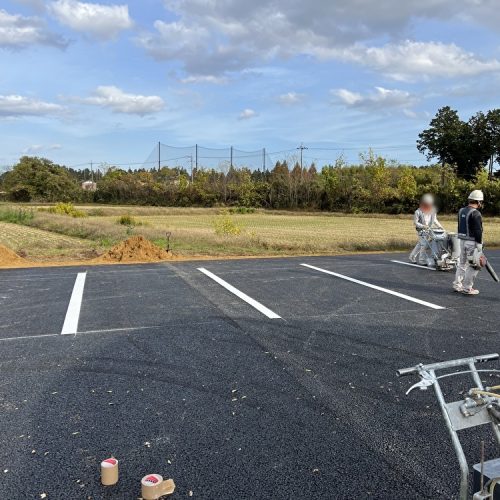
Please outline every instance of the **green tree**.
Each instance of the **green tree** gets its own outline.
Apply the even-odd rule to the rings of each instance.
[[[429,159],[438,159],[442,166],[442,184],[444,184],[446,172],[446,164],[454,165],[456,172],[459,177],[470,180],[474,178],[480,170],[484,168],[492,153],[492,140],[487,116],[480,112],[475,115],[467,122],[463,122],[459,117],[457,111],[447,106],[439,109],[435,117],[431,120],[429,128],[420,133],[417,142],[417,149]]]
[[[488,131],[490,138],[491,149],[491,153],[489,169],[489,173],[490,179],[493,175],[493,168],[495,160],[500,165],[500,109],[491,110],[487,113]]]
[[[82,197],[82,191],[77,181],[69,172],[66,168],[55,164],[48,159],[24,156],[20,160],[18,164],[14,166],[12,170],[5,175],[3,184],[11,199],[15,201],[76,201]]]
[[[444,180],[444,172],[447,164],[455,165],[458,145],[463,133],[464,123],[459,117],[457,111],[447,106],[438,110],[436,116],[431,120],[429,128],[421,132],[417,141],[417,149],[426,156],[427,160],[437,159],[442,166],[443,172],[443,182]]]

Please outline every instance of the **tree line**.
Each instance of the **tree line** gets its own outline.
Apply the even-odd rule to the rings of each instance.
[[[91,192],[81,189],[82,173],[56,164],[46,159],[24,156],[14,168],[0,177],[0,190],[8,200],[23,202],[56,202],[130,204],[160,206],[237,206],[276,209],[339,211],[353,213],[407,213],[414,210],[421,195],[427,192],[435,193],[444,212],[454,212],[463,205],[470,190],[477,188],[485,190],[487,214],[500,215],[500,178],[490,179],[486,170],[481,168],[472,179],[459,177],[455,169],[445,164],[418,168],[389,161],[370,152],[362,156],[358,165],[346,165],[341,157],[334,165],[327,165],[318,170],[314,165],[301,169],[299,164],[289,166],[286,161],[278,162],[271,171],[252,171],[246,168],[230,168],[226,173],[214,169],[194,171],[192,178],[185,169],[164,167],[159,170],[124,170],[112,167],[97,178],[97,191]]]
[[[417,147],[430,160],[437,160],[438,164],[422,167],[400,164],[369,152],[361,155],[358,165],[347,165],[341,156],[333,165],[302,167],[297,163],[290,165],[285,161],[278,161],[271,170],[251,170],[247,168],[196,169],[190,174],[183,168],[162,167],[158,170],[127,170],[111,167],[95,176],[97,191],[89,192],[81,189],[81,182],[90,178],[92,174],[89,170],[76,170],[55,164],[48,159],[24,156],[10,171],[0,176],[0,189],[3,197],[13,201],[57,202],[61,201],[170,206],[240,206],[273,209],[341,211],[353,213],[405,213],[413,211],[423,193],[430,192],[436,195],[444,212],[454,212],[465,202],[468,192],[477,188],[485,190],[486,201],[485,212],[496,215],[500,214],[500,177],[493,175],[495,164],[500,164],[500,109],[477,113],[466,122],[459,118],[457,111],[445,106],[439,110],[426,129],[418,136]]]

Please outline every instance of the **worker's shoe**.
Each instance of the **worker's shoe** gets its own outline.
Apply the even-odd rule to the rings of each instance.
[[[460,282],[459,284],[453,284],[453,289],[455,292],[462,293],[463,291],[463,286]]]
[[[461,293],[466,294],[464,295],[469,295],[474,296],[472,295],[477,295],[480,293],[479,290],[472,288],[469,289],[463,288]]]

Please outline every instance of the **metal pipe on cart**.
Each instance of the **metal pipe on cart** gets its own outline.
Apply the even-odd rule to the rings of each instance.
[[[427,371],[439,369],[454,368],[469,364],[470,361],[474,363],[491,361],[498,360],[500,356],[496,353],[492,354],[476,356],[471,358],[464,358],[442,362],[433,363],[426,365],[421,364],[413,367],[401,369],[397,370],[397,376],[405,376],[413,374],[418,373],[423,370],[427,370]]]
[[[447,427],[459,462],[460,470],[460,500],[468,500],[469,480],[469,467],[459,439],[457,433],[454,429],[446,409],[446,403],[440,387],[438,383],[433,383],[434,389],[440,408]],[[431,376],[435,378],[435,374],[434,370],[428,370]]]
[[[476,367],[475,363],[485,362],[499,359],[499,354],[495,353],[493,354],[483,355],[479,356],[429,364],[428,365],[420,364],[413,367],[397,370],[397,376],[405,376],[413,374],[419,374],[421,378],[421,383],[414,386],[409,391],[419,386],[423,389],[429,385],[433,385],[436,396],[458,460],[460,468],[460,487],[459,500],[467,500],[469,497],[469,468],[457,431],[454,427],[449,412],[449,406],[446,402],[439,383],[439,377],[436,377],[435,371],[439,370],[457,368],[464,365],[468,367],[475,384],[480,391],[484,391],[484,387]],[[500,444],[500,430],[497,424],[492,420],[491,424],[497,443]]]

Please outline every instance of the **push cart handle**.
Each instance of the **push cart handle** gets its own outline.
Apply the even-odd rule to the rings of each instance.
[[[421,371],[435,370],[458,367],[459,366],[468,365],[472,362],[473,363],[477,363],[491,361],[496,360],[500,357],[498,353],[494,353],[492,354],[482,355],[473,357],[447,361],[425,365],[421,364],[413,367],[400,369],[395,373],[400,377],[418,373]]]

